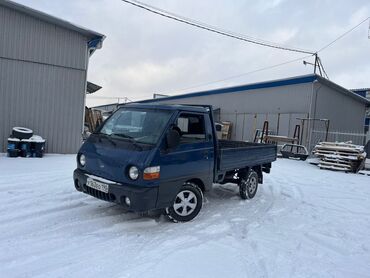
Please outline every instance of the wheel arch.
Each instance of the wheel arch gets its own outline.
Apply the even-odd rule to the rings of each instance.
[[[262,166],[260,165],[256,166],[253,166],[252,169],[253,170],[257,173],[258,177],[258,183],[262,184],[263,183],[263,179]]]
[[[256,172],[258,176],[258,183],[262,184],[263,182],[263,178],[262,167],[261,165],[257,165],[257,166],[250,167],[246,167],[242,169],[239,170],[240,174],[245,177],[246,177],[250,170],[252,170]]]
[[[184,183],[193,183],[197,185],[201,190],[203,192],[207,191],[206,190],[205,184],[204,183],[201,179],[197,178],[193,178],[188,180]]]

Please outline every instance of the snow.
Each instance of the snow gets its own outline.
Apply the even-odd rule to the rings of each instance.
[[[21,140],[17,138],[8,138],[7,140],[11,142],[20,142]]]
[[[41,143],[45,143],[46,140],[41,137],[42,136],[37,135],[33,135],[29,140],[28,138],[29,142]]]
[[[141,215],[125,212],[120,206],[102,201],[75,191],[71,177],[76,163],[73,155],[47,155],[43,158],[8,158],[3,155],[0,160],[0,277],[370,277],[370,176],[322,170],[306,162],[280,159],[273,164],[272,173],[265,176],[265,180],[254,199],[243,201],[238,196],[236,186],[216,186],[212,192],[205,194],[206,198],[202,211],[194,221],[175,225],[157,214]]]

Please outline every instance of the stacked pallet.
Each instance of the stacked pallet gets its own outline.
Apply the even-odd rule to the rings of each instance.
[[[87,126],[90,132],[93,132],[103,121],[103,119],[101,111],[85,107],[85,126]]]
[[[223,121],[222,123],[221,121],[222,126],[221,133],[221,139],[228,140],[232,139],[231,138],[231,135],[232,123],[227,121]]]
[[[326,169],[342,171],[349,172],[357,172],[362,169],[366,158],[366,153],[363,146],[355,145],[348,142],[336,143],[338,142],[321,142],[314,147],[313,154],[319,159],[318,166],[322,169]]]

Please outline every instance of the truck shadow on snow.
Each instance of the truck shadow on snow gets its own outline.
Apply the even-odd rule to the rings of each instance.
[[[227,213],[235,209],[236,207],[243,206],[243,210],[248,210],[248,208],[255,210],[255,205],[252,203],[258,203],[258,198],[263,198],[263,193],[258,192],[254,200],[243,200],[239,197],[237,185],[231,184],[222,185],[216,184],[211,191],[205,193],[202,211],[199,216],[193,221],[202,221],[210,216]],[[147,212],[137,213],[139,212],[132,212],[120,205],[112,203],[105,202],[88,197],[87,205],[89,214],[94,216],[93,219],[110,219],[115,223],[127,223],[139,221],[150,221],[158,223],[173,223],[163,214],[164,210],[155,210]]]

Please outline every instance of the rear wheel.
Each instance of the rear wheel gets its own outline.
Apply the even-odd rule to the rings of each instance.
[[[203,195],[201,190],[196,184],[192,183],[187,183],[182,186],[180,190],[177,194],[173,203],[171,207],[166,208],[166,213],[170,220],[177,222],[186,222],[191,220],[197,216],[202,207],[203,199]]]
[[[256,194],[258,187],[258,175],[254,170],[250,170],[247,175],[246,178],[244,177],[240,179],[239,186],[239,193],[242,199],[252,199]]]

